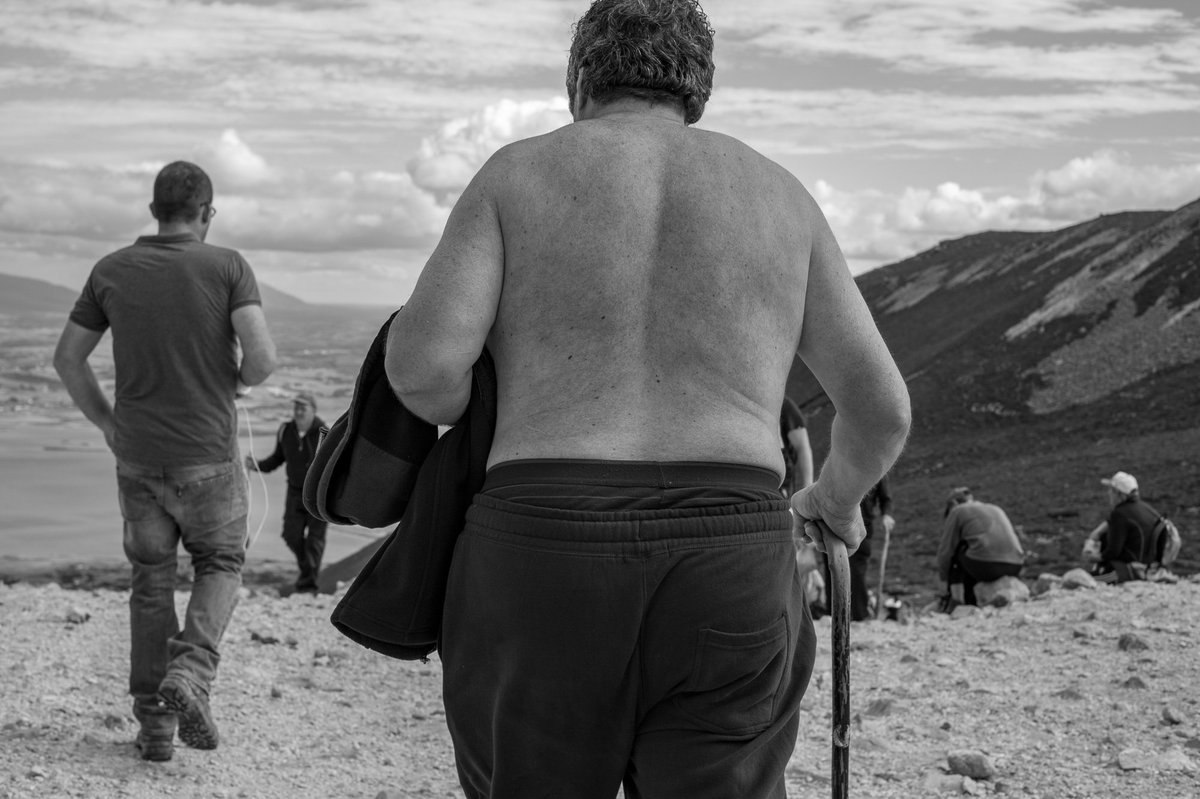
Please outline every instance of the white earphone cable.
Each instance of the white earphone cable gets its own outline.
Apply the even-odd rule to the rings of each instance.
[[[247,485],[248,508],[247,513],[247,533],[245,541],[245,547],[248,551],[256,541],[264,528],[270,508],[269,497],[265,480],[261,471],[255,470],[258,476],[264,499],[264,507],[263,514],[255,531],[250,533],[249,526],[253,508],[253,493],[250,489],[250,480],[247,468],[243,459],[242,466]],[[239,399],[235,403],[244,416],[249,442],[249,456],[257,462],[254,452],[254,441],[253,432],[248,410],[243,402]]]

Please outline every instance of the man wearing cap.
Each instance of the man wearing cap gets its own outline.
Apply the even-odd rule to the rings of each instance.
[[[315,455],[323,422],[316,414],[317,406],[312,393],[299,393],[293,401],[293,419],[280,425],[276,437],[276,448],[269,457],[257,461],[249,454],[245,460],[248,469],[269,473],[286,462],[287,492],[283,514],[282,538],[297,559],[300,573],[294,588],[299,593],[316,593],[318,575],[325,546],[327,522],[308,513],[302,501],[302,492],[307,470]]]
[[[975,605],[974,587],[979,583],[992,582],[1006,576],[1019,577],[1025,556],[1018,537],[1005,511],[996,505],[976,500],[970,488],[959,487],[952,490],[947,498],[944,514],[943,534],[937,556],[940,579],[950,587],[950,596],[956,603]]]
[[[1144,579],[1146,567],[1155,559],[1154,553],[1155,547],[1154,530],[1160,514],[1140,498],[1138,482],[1132,475],[1119,470],[1110,478],[1101,479],[1101,483],[1108,487],[1108,498],[1112,509],[1108,517],[1089,534],[1088,539],[1098,545],[1098,554],[1090,556],[1094,561],[1092,572],[1097,581],[1111,583]],[[1085,553],[1096,550],[1085,547]]]

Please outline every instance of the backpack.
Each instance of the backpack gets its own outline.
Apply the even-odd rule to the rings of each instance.
[[[1166,516],[1160,516],[1153,531],[1156,555],[1155,562],[1164,567],[1170,566],[1176,559],[1180,551],[1182,543],[1180,532],[1176,526]]]

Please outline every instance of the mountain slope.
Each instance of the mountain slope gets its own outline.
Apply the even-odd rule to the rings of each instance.
[[[69,288],[37,279],[19,276],[0,272],[0,314],[15,315],[30,313],[61,313],[65,316],[73,306],[82,287]],[[328,307],[312,305],[259,281],[259,286],[265,310],[301,314],[310,309]]]
[[[1014,419],[1119,402],[1121,391],[1180,367],[1191,372],[1200,356],[1200,204],[1200,200],[1173,212],[1133,212],[1102,217],[1058,231],[1046,233],[984,233],[949,242],[899,263],[860,276],[858,283],[910,386],[917,429],[976,428]],[[824,404],[820,387],[804,369],[797,369],[790,384],[794,395],[812,410]]]
[[[69,312],[78,295],[78,291],[35,279],[0,273],[0,314],[15,315],[26,313]]]

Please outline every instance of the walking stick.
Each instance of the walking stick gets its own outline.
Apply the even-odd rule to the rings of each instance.
[[[849,783],[849,734],[850,714],[849,687],[850,577],[847,551],[844,542],[827,528],[823,529],[831,580],[832,664],[833,688],[832,699],[832,799],[847,799]]]
[[[885,618],[887,610],[885,600],[884,588],[885,572],[890,540],[890,526],[881,519],[880,524],[884,530],[884,538],[880,557],[878,583],[876,597],[876,618],[881,619]]]

